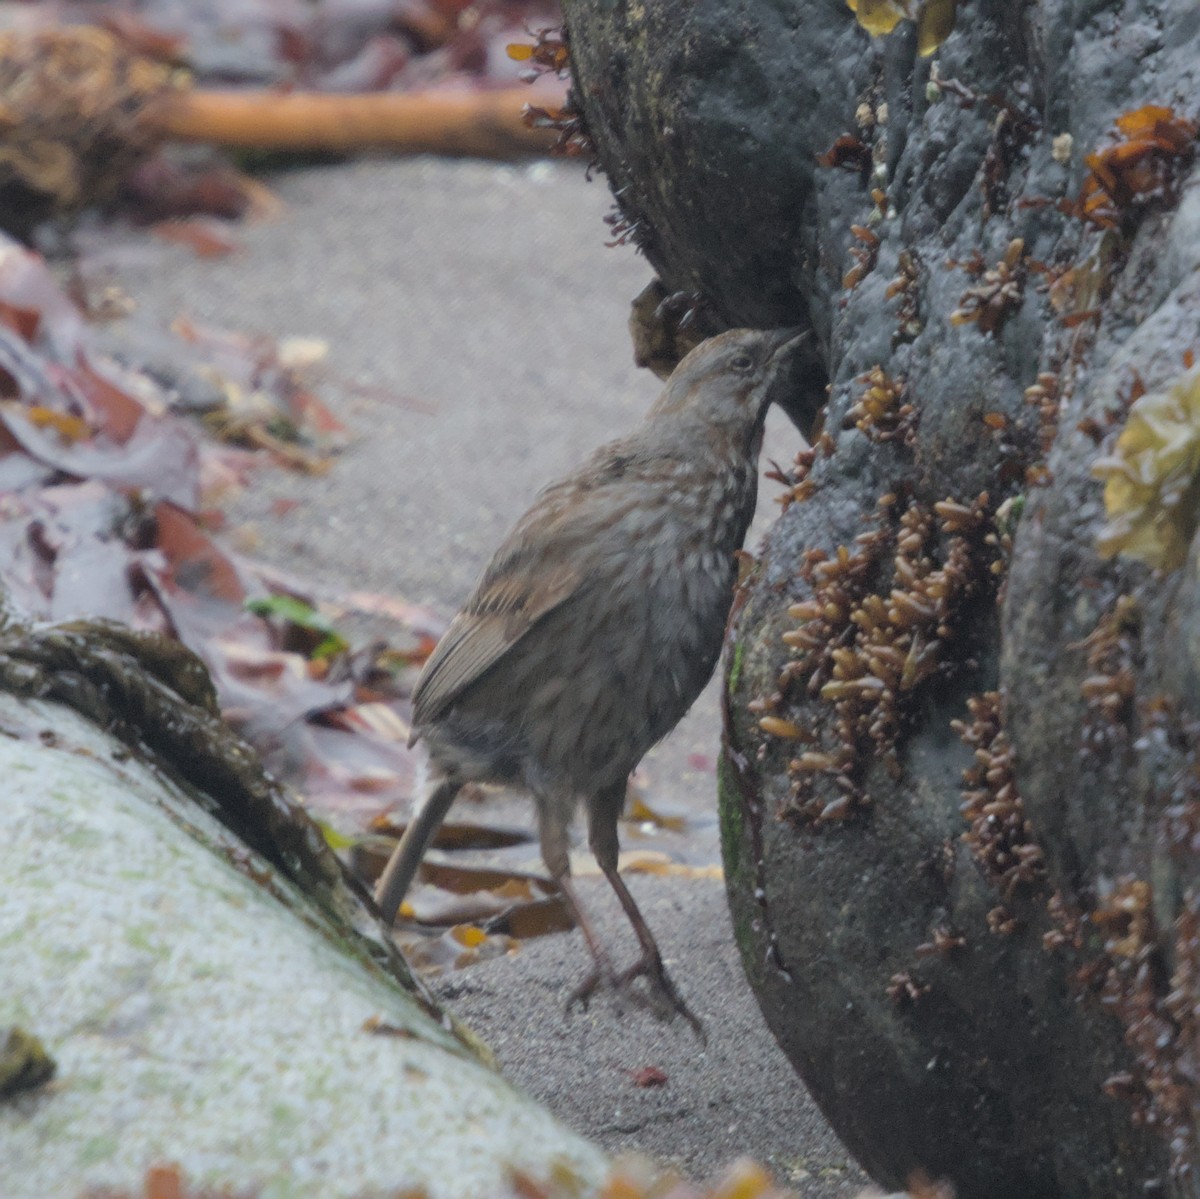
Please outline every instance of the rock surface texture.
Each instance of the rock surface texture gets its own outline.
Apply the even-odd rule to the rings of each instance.
[[[608,1169],[604,1155],[489,1069],[427,1004],[390,941],[343,878],[332,853],[216,718],[202,667],[164,640],[83,624],[0,635],[0,818],[7,838],[0,869],[0,1189],[5,1199],[143,1193],[143,1180],[162,1163],[175,1163],[192,1194],[243,1193],[270,1199],[330,1199],[417,1192],[435,1199],[472,1199],[509,1193],[513,1171],[591,1193]],[[10,1025],[42,1051],[37,1074],[21,1089],[5,1086],[14,1040]],[[155,641],[167,648],[150,667],[130,652]],[[215,789],[205,794],[197,785],[205,773]]]
[[[901,1184],[916,1170],[954,1181],[960,1197],[1196,1194],[1197,1014],[1200,1002],[1200,549],[1196,549],[1200,323],[1200,179],[1192,169],[1200,104],[1200,9],[1193,3],[959,2],[955,31],[924,58],[910,22],[873,41],[841,0],[565,0],[578,102],[629,231],[672,291],[689,292],[714,325],[808,323],[815,333],[809,388],[830,387],[824,428],[745,590],[730,645],[722,814],[729,894],[745,967],[773,1031],[846,1144],[882,1184]]]

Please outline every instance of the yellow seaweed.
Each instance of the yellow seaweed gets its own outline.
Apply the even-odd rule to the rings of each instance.
[[[923,57],[930,56],[954,29],[957,0],[926,0],[922,5],[913,0],[846,0],[847,5],[855,14],[859,25],[874,37],[890,34],[903,19],[914,20],[917,25],[917,45],[919,54]]]
[[[1144,395],[1134,403],[1111,454],[1099,459],[1093,466],[1093,476],[1105,481],[1104,498],[1107,520],[1097,537],[1096,548],[1103,557],[1122,555],[1143,561],[1156,568],[1172,571],[1182,565],[1200,521],[1200,368],[1185,373],[1168,389]]]
[[[906,6],[893,0],[847,0],[848,7],[855,12],[859,25],[873,36],[880,36],[891,32],[899,22],[909,16]]]
[[[920,56],[927,57],[933,53],[954,29],[956,13],[956,0],[927,0],[922,9],[917,24],[917,48]]]

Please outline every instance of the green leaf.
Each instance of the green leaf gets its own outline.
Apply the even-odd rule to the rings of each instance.
[[[293,596],[282,594],[275,594],[268,597],[252,599],[245,602],[245,610],[263,618],[276,618],[311,632],[324,635],[311,652],[311,657],[321,659],[349,650],[349,641],[339,633],[329,618],[307,603]]]

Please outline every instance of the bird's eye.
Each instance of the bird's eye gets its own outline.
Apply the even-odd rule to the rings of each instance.
[[[754,362],[750,355],[744,353],[740,353],[733,358],[730,363],[731,368],[736,371],[745,373],[753,369]]]

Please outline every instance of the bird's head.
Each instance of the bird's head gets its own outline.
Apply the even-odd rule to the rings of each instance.
[[[792,354],[806,340],[806,333],[794,328],[762,331],[746,329],[731,330],[704,341],[684,357],[670,377],[663,392],[649,413],[650,421],[697,421],[711,428],[753,434],[761,425],[768,405],[777,397],[778,385],[785,382]]]

